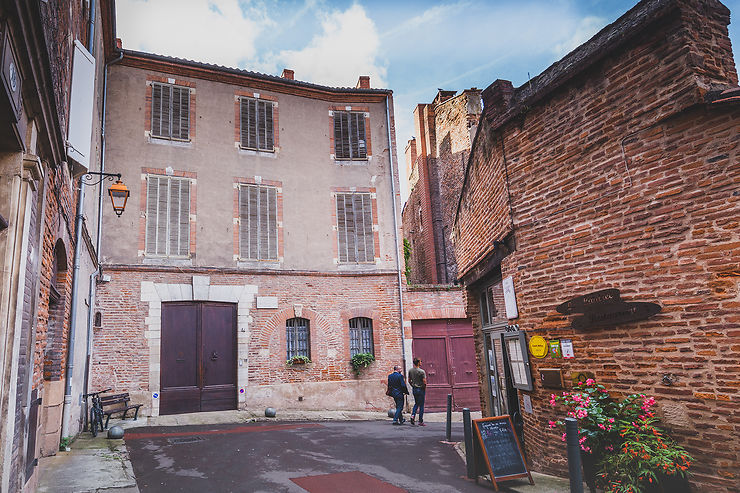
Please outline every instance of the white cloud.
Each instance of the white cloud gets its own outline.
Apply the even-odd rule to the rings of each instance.
[[[554,45],[553,52],[560,57],[565,55],[588,40],[600,30],[606,23],[605,19],[598,17],[588,16],[581,19],[575,27],[571,36],[567,39]]]
[[[238,0],[221,0],[217,3],[206,0],[118,0],[116,12],[117,30],[122,38],[124,48],[155,53],[235,67],[256,55],[255,40],[262,30],[268,28],[271,23],[263,11],[253,8],[245,12],[240,6]]]
[[[297,50],[284,50],[275,55],[276,63],[282,63],[283,67],[293,69],[297,79],[333,86],[355,86],[359,75],[370,75],[372,87],[384,87],[386,83],[386,67],[377,60],[380,46],[380,39],[374,23],[367,15],[363,7],[356,4],[345,11],[333,11],[325,15],[321,23],[322,32],[314,36],[304,48]]]

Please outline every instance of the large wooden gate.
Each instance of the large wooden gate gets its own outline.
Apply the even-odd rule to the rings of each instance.
[[[446,411],[447,394],[453,394],[453,409],[459,411],[466,407],[473,411],[480,410],[480,396],[471,321],[465,319],[444,319],[440,320],[412,320],[413,356],[422,359],[422,367],[427,373],[427,385],[425,411]]]
[[[160,414],[170,414],[235,409],[237,405],[236,374],[237,370],[236,337],[236,305],[227,303],[189,302],[162,303]]]

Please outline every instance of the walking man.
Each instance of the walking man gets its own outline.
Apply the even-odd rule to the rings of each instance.
[[[421,360],[418,358],[414,358],[413,361],[414,366],[408,371],[408,379],[412,387],[413,394],[415,403],[412,410],[411,419],[411,424],[415,425],[415,417],[418,409],[419,422],[419,426],[425,426],[423,421],[425,394],[426,385],[427,385],[426,373],[421,367]]]
[[[401,371],[400,367],[396,365],[393,373],[389,374],[387,384],[388,388],[387,395],[393,397],[396,407],[395,414],[392,425],[402,425],[405,421],[402,415],[404,403],[404,396],[409,393],[407,387],[404,375]]]

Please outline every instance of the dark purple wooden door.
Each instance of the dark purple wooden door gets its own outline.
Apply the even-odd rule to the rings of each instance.
[[[236,308],[234,304],[212,303],[175,302],[162,304],[161,362],[160,415],[230,409],[236,409]]]
[[[444,337],[437,337],[419,338],[413,337],[412,348],[414,357],[419,357],[422,361],[422,367],[425,371],[427,375],[427,388],[425,396],[425,410],[441,410],[446,409],[446,404],[447,394],[451,392],[451,387],[449,377],[449,371],[447,359],[447,351],[446,342]]]
[[[466,319],[441,319],[439,320],[412,320],[413,341],[412,346],[413,356],[422,359],[422,367],[427,373],[427,387],[425,409],[431,411],[446,411],[447,394],[453,394],[453,409],[459,411],[466,407],[474,411],[480,410],[480,400],[477,368],[476,364],[471,322]]]
[[[236,306],[229,304],[202,304],[202,332],[203,376],[201,396],[201,411],[211,411],[229,409],[235,409],[237,392],[236,381]]]

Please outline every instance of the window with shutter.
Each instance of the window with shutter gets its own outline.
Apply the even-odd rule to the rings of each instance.
[[[258,260],[278,260],[277,193],[277,188],[272,186],[252,185],[242,185],[239,189],[239,231],[240,255],[241,259]]]
[[[287,356],[287,361],[296,356],[307,356],[310,360],[310,341],[309,320],[297,317],[286,320],[286,334]]]
[[[374,243],[371,193],[337,193],[337,222],[339,262],[373,262],[375,258]]]
[[[273,102],[250,98],[241,98],[240,103],[240,145],[242,148],[262,151],[274,152]]]
[[[151,133],[153,137],[175,140],[189,140],[190,130],[189,126],[190,112],[190,88],[153,82],[152,89]]]
[[[364,113],[358,112],[334,111],[334,132],[335,154],[335,159],[362,160],[367,160],[367,155],[365,128],[365,117]]]
[[[166,176],[151,175],[147,177],[146,236],[145,242],[147,255],[169,257],[189,257],[190,235],[190,180],[186,179]]]
[[[374,354],[373,336],[372,329],[372,319],[364,317],[351,318],[349,322],[350,344],[350,357],[354,356],[359,353],[367,353]]]

